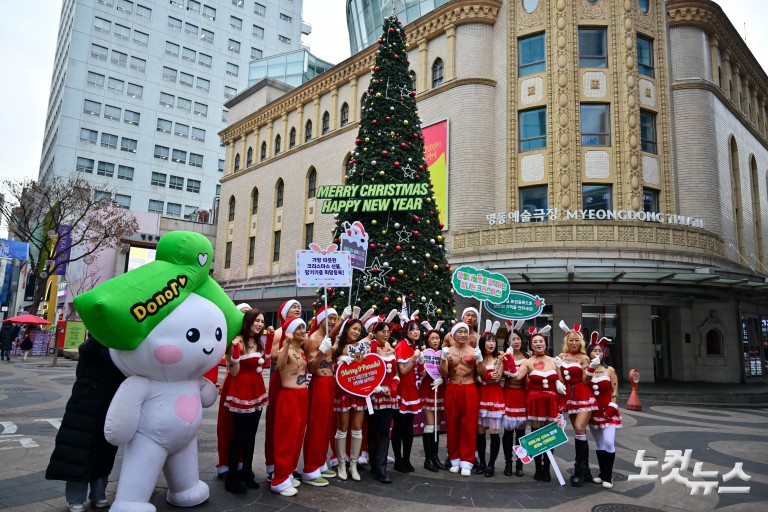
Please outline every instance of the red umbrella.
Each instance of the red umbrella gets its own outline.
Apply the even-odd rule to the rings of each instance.
[[[50,322],[43,318],[30,314],[25,314],[13,317],[3,320],[3,323],[25,324],[30,325],[50,325]]]

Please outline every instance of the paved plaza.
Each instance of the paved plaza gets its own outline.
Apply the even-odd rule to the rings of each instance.
[[[298,496],[287,499],[270,493],[267,484],[242,496],[225,492],[223,483],[215,478],[216,448],[216,406],[205,410],[199,441],[201,478],[211,486],[210,501],[189,510],[202,512],[250,510],[321,510],[325,511],[370,510],[455,510],[472,508],[610,512],[633,512],[715,510],[722,511],[766,511],[768,500],[768,408],[739,408],[687,406],[646,406],[641,413],[622,410],[625,428],[617,432],[617,454],[612,491],[589,483],[579,488],[558,485],[555,479],[549,483],[534,482],[532,463],[523,478],[503,476],[503,460],[496,464],[497,473],[492,479],[479,476],[464,478],[447,472],[431,473],[419,467],[423,461],[420,438],[415,440],[412,460],[417,472],[406,475],[391,471],[394,483],[386,486],[374,481],[365,468],[362,482],[332,480],[330,488],[300,487]],[[50,368],[51,357],[32,358],[24,363],[16,356],[10,363],[0,362],[0,509],[23,512],[66,510],[63,481],[45,481],[44,474],[74,378],[75,362],[60,359],[61,367]],[[667,450],[692,450],[688,469],[679,471],[679,478],[662,483],[660,477],[676,473],[671,468],[661,470]],[[642,470],[634,465],[638,450],[645,450],[645,461],[659,461],[648,473],[661,476],[649,481],[628,481],[629,475],[639,475]],[[573,446],[571,442],[554,453],[567,480],[572,464]],[[164,480],[159,481],[152,499],[159,511],[182,510],[165,503]],[[263,416],[255,456],[257,481],[263,481]],[[709,496],[700,491],[694,496],[684,480],[718,482]],[[723,477],[741,461],[748,483],[737,477],[726,482]],[[108,498],[113,498],[120,467],[120,451],[108,490]],[[718,473],[717,477],[693,477],[697,461],[703,463],[699,470]],[[749,493],[724,493],[725,488],[749,486]],[[597,470],[594,451],[590,456],[594,474]],[[565,432],[573,436],[569,426]]]

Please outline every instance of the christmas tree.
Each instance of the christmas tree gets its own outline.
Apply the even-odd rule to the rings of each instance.
[[[401,309],[404,296],[409,311],[419,310],[419,318],[433,323],[443,319],[448,326],[455,315],[451,283],[452,270],[446,259],[442,230],[429,172],[424,156],[424,142],[410,73],[404,29],[395,15],[385,19],[370,83],[363,101],[360,127],[347,171],[345,185],[319,188],[318,198],[324,199],[322,212],[337,215],[333,242],[340,245],[344,234],[357,236],[359,244],[367,244],[367,257],[364,270],[354,270],[352,289],[328,289],[328,302],[341,309],[350,302],[364,311],[372,307],[379,314],[385,314],[394,308]],[[323,305],[320,299],[315,306]]]

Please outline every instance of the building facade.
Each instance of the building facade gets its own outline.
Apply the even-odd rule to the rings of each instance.
[[[427,152],[438,153],[437,165],[445,167],[445,241],[453,267],[465,264],[505,274],[513,289],[542,295],[547,305],[537,323],[567,321],[610,337],[609,360],[624,378],[632,367],[640,370],[643,380],[746,382],[764,379],[768,321],[764,213],[768,207],[768,141],[766,137],[766,76],[719,7],[709,0],[507,0],[452,0],[405,26],[423,130],[438,132],[427,136]],[[361,100],[369,82],[376,48],[369,47],[299,88],[283,92],[276,83],[262,81],[230,101],[230,124],[220,135],[228,150],[224,171],[215,274],[235,300],[253,301],[268,309],[288,297],[305,297],[309,307],[315,290],[295,289],[293,252],[313,241],[329,244],[334,221],[314,196],[318,186],[341,183],[357,132]],[[557,354],[563,338],[555,332],[551,341]]]
[[[226,124],[227,112],[222,104],[247,86],[250,61],[301,48],[300,36],[310,30],[301,20],[302,1],[254,0],[63,0],[62,11],[39,174],[40,181],[79,172],[94,182],[114,188],[113,200],[127,209],[210,223],[219,181],[224,168],[224,153],[216,134]]]

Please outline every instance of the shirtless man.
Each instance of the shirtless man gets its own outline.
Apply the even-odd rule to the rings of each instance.
[[[281,325],[282,330],[285,334],[285,342],[278,352],[276,366],[280,381],[281,387],[275,406],[275,422],[280,425],[280,431],[273,434],[273,448],[274,470],[271,486],[272,492],[288,497],[296,495],[299,481],[293,481],[292,472],[297,467],[302,445],[298,441],[304,437],[307,424],[308,396],[306,372],[307,372],[307,362],[303,347],[307,339],[306,324],[299,318],[291,318]]]
[[[479,313],[477,309],[473,307],[466,307],[462,314],[462,323],[466,324],[469,330],[469,344],[472,348],[477,347],[479,336],[476,329]],[[443,345],[445,347],[450,347],[454,346],[454,339],[451,333],[445,334]]]
[[[324,307],[317,311],[311,335],[303,348],[308,362],[308,368],[313,383],[309,388],[309,408],[307,429],[304,441],[304,468],[302,474],[302,481],[310,485],[321,487],[329,485],[327,478],[336,477],[336,472],[328,468],[326,461],[329,445],[329,440],[335,432],[334,422],[335,418],[334,403],[336,385],[334,376],[331,350],[332,344],[331,338],[326,335],[326,319],[328,323],[328,329],[333,330],[338,316],[335,309]]]
[[[483,357],[479,348],[473,348],[469,345],[470,329],[466,323],[460,321],[451,328],[451,336],[454,342],[453,347],[443,347],[441,357],[440,372],[447,385],[445,399],[448,452],[451,464],[450,473],[459,473],[463,476],[471,476],[475,457],[479,402],[479,396],[475,380],[477,375],[485,375],[485,369],[482,363]]]

